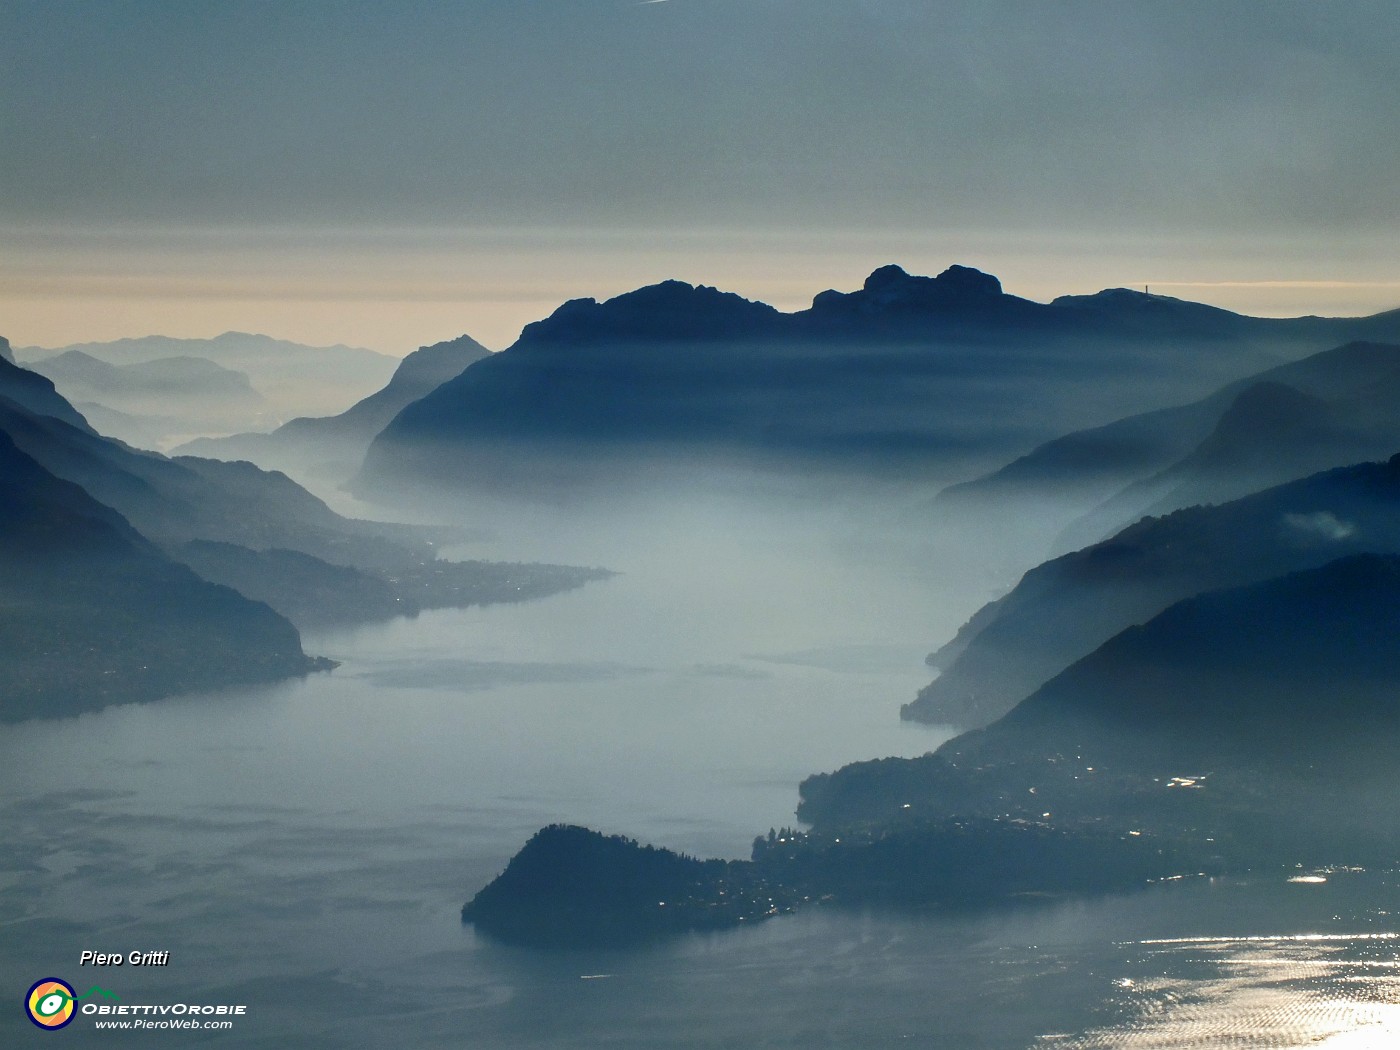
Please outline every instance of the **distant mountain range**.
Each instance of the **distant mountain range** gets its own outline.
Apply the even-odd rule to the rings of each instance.
[[[69,350],[28,366],[59,384],[83,390],[83,396],[96,391],[110,398],[165,396],[174,398],[187,397],[246,399],[256,404],[262,403],[245,374],[222,367],[206,359],[194,357],[165,358],[128,365],[111,365],[80,351]]]
[[[346,481],[358,470],[368,445],[401,409],[461,373],[468,366],[490,355],[488,350],[465,334],[455,339],[420,348],[403,359],[387,385],[336,416],[295,418],[270,433],[242,433],[223,438],[200,438],[177,447],[173,452],[219,459],[245,459],[268,469],[279,469],[291,475],[338,483]]]
[[[1107,419],[1151,400],[1182,400],[1267,367],[1362,336],[1400,339],[1400,312],[1359,319],[1265,319],[1121,289],[1040,304],[1005,293],[996,278],[961,265],[927,278],[888,265],[875,271],[855,293],[823,292],[809,309],[789,314],[717,289],[670,281],[603,301],[574,300],[524,330],[515,345],[477,364],[401,410],[371,445],[355,487],[363,495],[387,495],[400,488],[502,487],[553,492],[592,482],[613,482],[658,464],[708,460],[724,465],[830,470],[928,481],[1005,457],[1094,417]],[[1202,410],[1196,431],[1160,440],[1147,465],[1165,466],[1210,432],[1210,412]],[[1101,481],[1110,495],[1117,474]]]
[[[256,413],[248,414],[236,429],[252,430],[259,423],[269,428],[298,414],[333,414],[385,385],[398,363],[398,359],[366,349],[346,346],[314,347],[255,334],[228,332],[211,339],[185,339],[157,336],[78,344],[52,349],[31,346],[15,348],[18,361],[42,369],[45,363],[62,354],[76,352],[113,366],[128,366],[178,358],[197,358],[248,376],[254,390],[267,402]],[[185,417],[178,410],[165,413],[178,419]],[[122,405],[106,405],[123,412]]]
[[[251,465],[190,458],[170,459],[157,453],[135,450],[90,431],[86,432],[56,417],[25,412],[12,403],[0,403],[0,426],[18,446],[53,474],[79,485],[94,498],[118,511],[145,536],[160,544],[180,544],[196,539],[212,539],[256,548],[281,547],[348,562],[403,566],[431,552],[425,542],[404,546],[385,538],[374,526],[344,518],[282,475],[265,472]]]
[[[50,378],[68,400],[90,406],[88,414],[101,421],[112,435],[139,446],[154,447],[171,437],[202,429],[222,429],[269,415],[269,406],[253,388],[247,376],[198,357],[166,358],[126,365],[113,365],[80,351],[70,350],[31,364],[31,369]]]
[[[607,571],[550,565],[441,561],[433,544],[450,532],[345,519],[289,479],[252,465],[138,451],[96,433],[54,389],[50,380],[0,359],[0,436],[3,440],[0,539],[10,572],[0,584],[0,660],[15,679],[0,696],[0,719],[70,714],[115,703],[287,676],[326,665],[304,656],[295,626],[377,620],[429,608],[527,600],[608,576]]]

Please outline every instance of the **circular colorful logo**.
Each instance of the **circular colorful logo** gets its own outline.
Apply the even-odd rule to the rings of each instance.
[[[66,982],[57,978],[47,978],[34,983],[26,997],[26,1008],[29,1017],[34,1024],[45,1029],[59,1029],[70,1023],[75,1012],[75,990]]]

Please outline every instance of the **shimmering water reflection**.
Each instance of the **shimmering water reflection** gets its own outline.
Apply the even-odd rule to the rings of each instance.
[[[1292,883],[1286,870],[1243,881],[1182,880],[1125,895],[1023,904],[965,914],[814,910],[732,933],[687,937],[639,952],[528,952],[490,943],[459,923],[459,908],[543,822],[571,819],[700,854],[743,856],[753,835],[790,819],[802,775],[868,756],[923,753],[947,734],[897,723],[897,705],[927,679],[922,583],[816,574],[798,557],[716,584],[716,567],[695,563],[689,582],[643,570],[536,605],[445,613],[309,639],[308,648],[344,661],[335,673],[257,690],[182,699],[0,730],[0,994],[16,1004],[33,981],[52,974],[86,986],[99,980],[76,968],[80,951],[170,951],[170,967],[103,973],[101,982],[129,1002],[246,1002],[249,1014],[232,1032],[115,1034],[73,1024],[60,1035],[39,1032],[17,1009],[0,1010],[0,1046],[139,1046],[379,1050],[397,1046],[517,1050],[703,1048],[1018,1050],[1028,1047],[1381,1047],[1396,1034],[1397,883],[1389,874],[1330,869],[1324,882]]]
[[[1400,946],[1394,933],[1160,939],[1131,946],[1140,952],[1133,961],[1144,976],[1120,978],[1122,1012],[1131,1019],[1076,1035],[1051,1034],[1040,1039],[1041,1045],[1089,1050],[1108,1047],[1153,1050],[1228,1047],[1298,1050],[1305,1048],[1386,1048],[1400,1046]]]

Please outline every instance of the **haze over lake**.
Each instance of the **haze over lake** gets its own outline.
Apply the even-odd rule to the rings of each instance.
[[[1400,7],[1391,0],[1225,4],[1203,0],[579,0],[539,3],[0,0],[0,999],[0,1050],[66,1040],[72,1046],[542,1050],[880,1050],[1382,1050],[1400,1037],[1400,194],[1396,193]],[[228,1028],[98,1029],[102,1011],[169,1003],[243,1005]],[[79,965],[84,953],[161,957],[151,965]]]
[[[1032,904],[964,914],[815,911],[727,934],[695,935],[639,951],[536,952],[502,947],[459,923],[461,901],[492,877],[537,826],[576,821],[704,856],[745,856],[753,835],[790,822],[799,778],[863,757],[923,754],[950,734],[898,721],[893,703],[925,682],[926,621],[936,594],[922,581],[827,556],[810,537],[740,560],[777,535],[749,528],[744,542],[715,533],[690,562],[638,545],[622,576],[541,602],[442,612],[307,639],[308,650],[344,661],[336,671],[293,682],[9,727],[0,742],[5,797],[2,980],[14,985],[38,971],[75,975],[79,951],[158,946],[173,953],[169,970],[106,969],[99,980],[130,1002],[184,996],[250,1003],[235,1032],[211,1033],[208,1045],[380,1047],[413,1029],[412,1045],[497,1047],[927,1045],[1206,1046],[1229,1017],[1268,1013],[1251,1046],[1283,1047],[1355,1024],[1388,1025],[1391,942],[1363,939],[1396,927],[1382,909],[1389,879],[1353,874],[1324,885],[1176,883],[1121,897]],[[1338,940],[1143,944],[1148,938],[1309,934],[1336,933]],[[0,1031],[28,1046],[28,1023],[11,1014]],[[68,1035],[95,1044],[111,1037],[78,1025]],[[1165,1011],[1188,987],[1202,1005]]]

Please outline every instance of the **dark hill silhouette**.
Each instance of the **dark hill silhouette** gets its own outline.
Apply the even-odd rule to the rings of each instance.
[[[7,399],[35,414],[56,418],[85,433],[94,433],[86,420],[69,402],[56,392],[53,382],[40,374],[14,364],[8,360],[0,359],[0,397]]]
[[[296,628],[264,605],[247,599],[231,589],[209,583],[167,557],[135,531],[119,514],[94,500],[78,486],[51,475],[0,430],[0,628],[0,661],[5,669],[5,685],[0,700],[0,721],[69,715],[116,704],[303,674],[325,664],[304,656]]]
[[[4,337],[0,335],[0,359],[14,365],[15,361],[12,349],[8,340]]]
[[[905,718],[973,727],[999,718],[1045,681],[1131,624],[1141,623],[1177,601],[1208,590],[1251,583],[1325,563],[1349,552],[1400,552],[1400,456],[1389,461],[1332,470],[1218,506],[1194,507],[1136,523],[1111,539],[1047,562],[1027,573],[1010,593],[980,611],[950,644],[930,658],[943,672],[902,710]]]
[[[178,560],[195,562],[219,581],[265,601],[301,625],[371,620],[427,608],[456,607],[539,597],[611,575],[603,570],[553,565],[439,561],[428,530],[343,518],[283,474],[262,470],[249,463],[166,456],[134,449],[51,417],[35,415],[0,397],[0,429],[50,473],[81,486],[97,500],[118,510],[138,531]],[[314,609],[319,594],[323,608]]]
[[[567,301],[547,318],[524,327],[519,343],[530,345],[571,344],[583,341],[631,342],[657,340],[712,342],[775,334],[781,330],[782,315],[773,307],[707,286],[693,286],[681,281],[671,280],[620,295],[601,304],[591,297]]]
[[[1215,839],[1218,853],[1248,843],[1247,856],[1270,852],[1274,861],[1352,853],[1353,863],[1394,849],[1400,840],[1400,824],[1379,785],[1391,782],[1400,745],[1400,557],[1362,553],[1297,573],[1184,599],[1139,626],[1129,627],[1052,678],[996,723],[956,738],[925,758],[859,763],[803,782],[801,816],[818,824],[889,821],[910,810],[1072,823],[1080,821],[1161,830],[1166,822]]]
[[[462,917],[483,932],[509,942],[544,946],[591,945],[625,945],[691,929],[718,929],[761,917],[774,907],[769,893],[748,863],[696,859],[619,836],[608,836],[577,826],[553,825],[539,830],[511,860],[504,872],[462,909]]]
[[[1080,743],[1079,726],[1092,725],[1107,744],[1122,736],[1156,761],[1203,766],[1240,761],[1292,764],[1305,756],[1315,761],[1327,756],[1326,746],[1345,739],[1349,754],[1335,775],[1346,776],[1360,763],[1356,747],[1369,739],[1384,740],[1392,758],[1400,741],[1400,645],[1400,556],[1357,553],[1311,569],[1243,587],[1213,591],[1176,603],[1141,626],[1131,626],[1045,684],[1003,719],[998,730],[1062,750]]]
[[[1269,319],[1251,318],[1212,306],[1120,287],[1104,290],[1091,295],[1065,295],[1052,300],[1050,306],[1080,313],[1085,320],[1111,327],[1119,332],[1158,335],[1169,333],[1190,337],[1235,335],[1270,325]]]
[[[953,265],[935,277],[911,275],[898,265],[886,265],[872,272],[860,290],[849,293],[830,290],[817,294],[809,311],[795,315],[800,325],[813,333],[869,330],[873,326],[906,335],[971,325],[989,325],[1000,327],[1058,326],[1054,308],[1005,293],[998,278],[967,266]]]
[[[755,839],[751,861],[700,861],[578,828],[546,827],[463,909],[463,917],[491,935],[521,943],[585,947],[760,919],[825,902],[974,908],[1015,898],[1128,889],[1155,879],[1256,870],[1270,878],[1319,865],[1390,865],[1400,844],[1400,819],[1392,804],[1393,773],[1400,747],[1400,556],[1356,555],[1288,576],[1189,598],[1115,637],[1062,673],[993,725],[955,738],[923,758],[864,761],[803,781],[799,814],[812,830],[783,829]]]
[[[173,460],[153,452],[139,451],[49,417],[37,416],[0,400],[0,426],[20,448],[54,474],[79,485],[101,502],[115,508],[145,536],[161,544],[177,544],[196,539],[218,540],[256,548],[281,547],[348,564],[405,565],[428,549],[426,544],[405,546],[385,538],[374,526],[341,517],[284,475],[262,471],[248,463],[225,463],[188,457]]]
[[[462,372],[468,366],[488,356],[489,351],[465,334],[455,339],[420,348],[405,357],[386,386],[340,414],[328,417],[297,417],[268,434],[247,433],[221,438],[200,438],[173,449],[174,453],[221,459],[247,459],[267,469],[283,470],[289,474],[343,482],[356,472],[371,441],[401,409]]]
[[[822,292],[809,309],[788,314],[716,289],[669,281],[600,302],[576,299],[523,331],[519,341],[404,408],[372,443],[355,490],[383,495],[402,487],[498,486],[552,488],[627,475],[654,463],[709,456],[727,464],[891,474],[925,480],[1035,444],[1085,416],[1111,419],[1117,407],[1187,395],[1344,340],[1352,329],[1388,328],[1391,320],[1263,319],[1122,290],[1042,305],[1005,293],[996,278],[961,265],[927,278],[886,265],[852,293]],[[1102,495],[1189,452],[1214,423],[1208,411],[1146,458],[1102,479]]]

